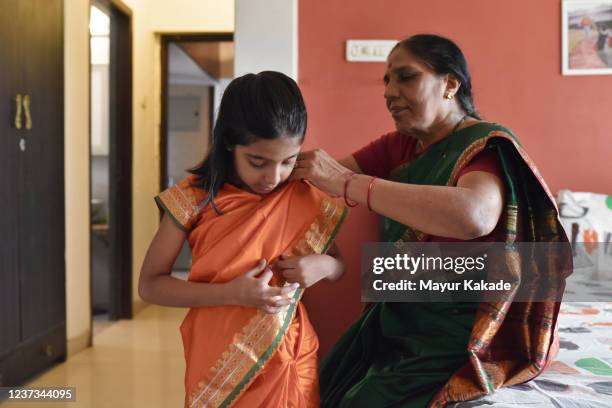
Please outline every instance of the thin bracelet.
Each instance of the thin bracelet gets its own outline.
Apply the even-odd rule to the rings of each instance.
[[[372,177],[368,186],[367,199],[367,207],[369,211],[373,211],[371,207],[371,203],[370,198],[371,200],[371,194],[373,186],[377,178],[376,177]]]
[[[349,207],[354,207],[359,203],[355,202],[352,205],[348,199],[347,195],[348,187],[349,183],[356,174],[357,173],[352,173],[346,178],[344,186],[344,198],[345,204]]]

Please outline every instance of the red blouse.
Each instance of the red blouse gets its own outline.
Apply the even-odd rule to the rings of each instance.
[[[352,154],[361,170],[366,174],[385,179],[388,179],[392,170],[403,164],[413,160],[422,154],[433,145],[431,145],[423,152],[416,153],[416,149],[418,140],[412,137],[403,135],[398,131],[386,134]],[[497,155],[493,151],[485,150],[474,157],[461,171],[459,177],[471,171],[484,171],[495,175],[503,180],[502,172]]]

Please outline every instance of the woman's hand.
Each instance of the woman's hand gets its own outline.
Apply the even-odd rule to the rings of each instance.
[[[352,173],[352,170],[344,166],[327,154],[324,150],[318,149],[315,150],[300,152],[296,164],[290,179],[305,179],[310,181],[318,188],[335,198],[343,195],[344,184],[348,174]]]
[[[310,287],[322,279],[336,280],[343,272],[343,265],[341,261],[329,255],[312,254],[312,255],[291,257],[283,255],[275,264],[281,271],[281,275],[290,283],[295,283],[304,288]]]
[[[254,307],[271,314],[280,312],[283,307],[295,302],[295,301],[289,294],[300,286],[297,284],[281,287],[270,286],[269,283],[273,275],[265,260],[261,260],[257,266],[244,274],[234,279],[226,284],[229,289],[231,299],[230,303],[248,307]],[[260,273],[262,275],[257,277]]]

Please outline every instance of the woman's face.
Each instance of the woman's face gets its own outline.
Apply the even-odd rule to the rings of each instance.
[[[384,95],[387,107],[391,114],[398,130],[404,133],[409,133],[414,130],[421,131],[426,131],[448,112],[449,100],[444,98],[447,88],[447,76],[440,76],[416,58],[407,50],[400,45],[389,56],[387,60],[387,66],[384,77],[385,88]]]
[[[295,165],[301,146],[302,138],[298,136],[282,136],[275,139],[260,139],[248,145],[236,145],[234,151],[235,172],[243,187],[257,194],[268,194],[288,179]]]

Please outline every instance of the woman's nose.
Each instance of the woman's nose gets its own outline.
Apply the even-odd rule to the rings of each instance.
[[[398,96],[398,91],[397,86],[392,82],[394,81],[390,81],[385,85],[384,92],[384,98],[388,100],[394,98]]]

